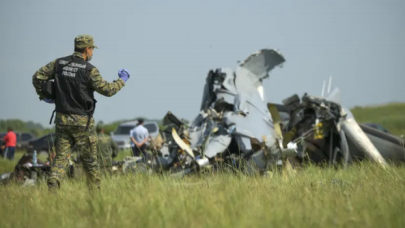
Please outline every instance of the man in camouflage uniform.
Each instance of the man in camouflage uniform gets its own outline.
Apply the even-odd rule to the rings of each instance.
[[[100,165],[100,169],[103,174],[107,174],[111,175],[112,173],[112,159],[116,157],[118,154],[118,148],[117,144],[113,141],[111,137],[105,134],[104,133],[104,129],[102,124],[98,124],[97,127],[98,147],[97,145],[98,154],[97,152],[98,160]]]
[[[93,49],[98,47],[94,45],[93,37],[89,35],[79,35],[74,39],[75,49],[73,54],[68,56],[56,59],[39,69],[32,77],[32,82],[37,94],[39,95],[39,99],[51,104],[55,104],[56,119],[54,120],[56,137],[55,141],[56,153],[55,161],[52,165],[52,174],[48,181],[48,186],[50,190],[56,189],[60,188],[60,178],[65,175],[71,152],[71,148],[75,145],[80,156],[87,179],[87,185],[91,191],[94,185],[100,190],[100,175],[97,158],[97,137],[94,125],[94,120],[93,115],[96,101],[94,98],[94,92],[109,97],[113,96],[124,87],[126,81],[129,77],[128,70],[122,69],[118,72],[119,79],[110,83],[103,79],[96,67],[89,63],[93,55]],[[49,83],[53,83],[51,87]]]

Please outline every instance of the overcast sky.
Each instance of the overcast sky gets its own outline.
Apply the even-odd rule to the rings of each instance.
[[[124,88],[116,95],[109,98],[96,94],[97,104],[95,119],[106,122],[143,116],[161,119],[169,110],[179,117],[191,120],[198,114],[206,75],[210,69],[222,67],[236,68],[238,60],[243,60],[252,53],[263,48],[279,49],[286,59],[284,67],[273,70],[264,84],[266,96],[270,102],[278,102],[296,92],[301,97],[305,91],[316,96],[321,94],[323,81],[333,76],[332,85],[341,88],[343,106],[370,105],[396,101],[405,101],[405,7],[405,0],[372,0],[362,1],[344,0],[334,1],[316,0],[308,1],[243,0],[210,0],[196,1],[182,0],[160,1],[98,1],[4,0],[0,2],[0,25],[1,33],[0,90],[1,104],[0,119],[16,118],[38,122],[47,127],[54,106],[39,100],[32,85],[32,74],[42,66],[55,59],[73,53],[74,36],[85,33],[92,34],[99,49],[95,49],[92,64],[98,67],[102,76],[110,82],[116,79],[119,68],[127,68],[131,73],[131,77]]]

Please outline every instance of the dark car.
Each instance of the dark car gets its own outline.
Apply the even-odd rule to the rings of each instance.
[[[18,149],[26,149],[27,147],[28,141],[35,139],[36,139],[36,136],[31,133],[23,132],[15,132],[17,138],[17,142],[16,147]],[[0,133],[0,139],[1,139],[8,133]]]
[[[0,155],[2,158],[4,153],[3,146],[5,146],[5,145],[4,141],[0,140]],[[0,138],[1,140],[1,135]]]
[[[18,132],[16,133],[17,137],[17,143],[16,147],[19,149],[26,149],[29,141],[37,138],[36,136],[31,133],[27,133],[23,132],[22,133]]]
[[[381,125],[380,124],[372,123],[364,123],[364,125],[371,127],[384,132],[387,133],[391,134],[390,133],[390,132]]]
[[[48,154],[50,150],[51,151],[53,150],[55,138],[55,134],[53,133],[49,133],[51,134],[48,134],[39,138],[28,141],[27,146],[27,153],[31,154],[32,153],[37,150],[37,154],[43,153]]]

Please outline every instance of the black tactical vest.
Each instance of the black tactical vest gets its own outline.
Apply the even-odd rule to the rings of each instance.
[[[66,57],[60,58],[56,60],[54,69],[55,75],[54,85],[55,93],[55,111],[64,114],[68,114],[87,115],[88,117],[87,128],[95,110],[96,101],[94,98],[94,91],[90,86],[90,72],[95,67],[82,58],[72,55]]]

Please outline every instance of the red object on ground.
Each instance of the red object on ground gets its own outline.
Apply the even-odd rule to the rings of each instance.
[[[4,137],[5,145],[7,147],[15,147],[16,145],[16,134],[12,131],[8,132]]]

